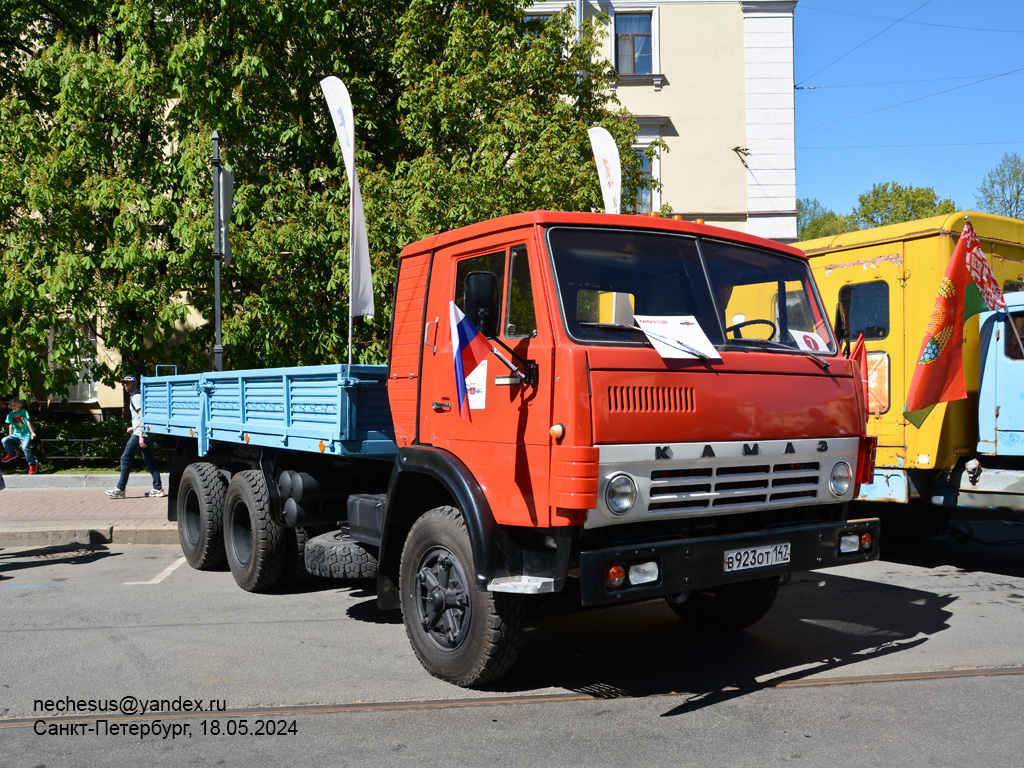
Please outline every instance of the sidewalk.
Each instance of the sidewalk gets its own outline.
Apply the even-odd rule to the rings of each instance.
[[[6,489],[0,492],[0,547],[9,547],[109,543],[178,544],[177,524],[167,521],[168,498],[147,498],[144,494],[151,488],[151,477],[146,472],[136,472],[130,476],[125,499],[110,499],[102,490],[116,486],[117,474],[79,474],[43,475],[4,474]],[[167,489],[167,477],[162,475],[163,483]]]

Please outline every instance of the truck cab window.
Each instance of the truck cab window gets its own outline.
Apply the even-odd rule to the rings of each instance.
[[[549,230],[548,239],[566,331],[580,342],[647,346],[646,336],[634,325],[632,314],[695,316],[713,343],[722,343],[723,338],[694,237],[663,233],[646,233],[624,230],[581,229],[561,227]]]
[[[834,354],[835,348],[830,329],[819,301],[808,266],[801,259],[737,244],[708,240],[700,243],[728,342],[735,345],[767,347],[767,342],[821,354]]]
[[[455,291],[455,302],[464,313],[466,309],[465,294],[466,277],[470,272],[479,271],[486,271],[494,273],[497,279],[499,296],[503,295],[505,256],[505,251],[488,254],[458,261]]]
[[[1024,338],[1024,313],[1014,313],[1009,315],[1017,331],[1017,335],[1013,333],[1013,329],[1007,326],[1004,332],[1004,353],[1007,358],[1013,360],[1020,360],[1024,359],[1017,337]]]
[[[889,312],[889,286],[884,280],[868,283],[843,286],[839,292],[839,300],[846,312],[849,339],[854,342],[862,332],[866,340],[881,340],[888,336],[890,327]]]
[[[505,331],[506,338],[530,338],[536,335],[537,325],[527,251],[526,246],[517,246],[512,248],[510,253],[509,282]]]

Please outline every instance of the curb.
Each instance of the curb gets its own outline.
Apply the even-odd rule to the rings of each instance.
[[[3,477],[7,488],[21,490],[45,490],[86,488],[91,489],[113,488],[119,478],[119,474],[75,474],[45,475],[9,474],[5,473]],[[151,488],[152,477],[146,472],[134,472],[129,476],[127,488]],[[161,473],[162,484],[166,488],[169,481],[169,474]]]
[[[44,546],[113,544],[179,544],[178,527],[158,526],[120,526],[113,525],[87,528],[58,528],[20,531],[16,530],[0,531],[0,547],[17,548],[35,546]]]

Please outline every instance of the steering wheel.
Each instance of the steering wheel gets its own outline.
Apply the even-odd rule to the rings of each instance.
[[[767,340],[770,341],[774,339],[777,329],[776,325],[771,321],[764,319],[749,320],[726,327],[726,333],[735,332],[734,338],[738,339],[743,338],[740,329],[747,326],[760,324],[770,326],[771,332]]]

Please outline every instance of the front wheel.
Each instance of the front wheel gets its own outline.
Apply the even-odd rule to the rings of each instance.
[[[668,603],[677,616],[685,621],[687,625],[695,629],[716,632],[732,632],[741,630],[757,622],[767,614],[776,599],[779,587],[779,577],[769,577],[750,581],[724,585],[693,592],[685,602],[677,603],[669,599]]]
[[[458,509],[447,506],[431,510],[417,520],[408,534],[401,558],[400,583],[403,620],[412,646],[421,663],[432,675],[460,686],[471,687],[494,681],[510,670],[518,654],[523,636],[524,608],[521,597],[478,590],[474,584],[474,561],[465,523]]]

